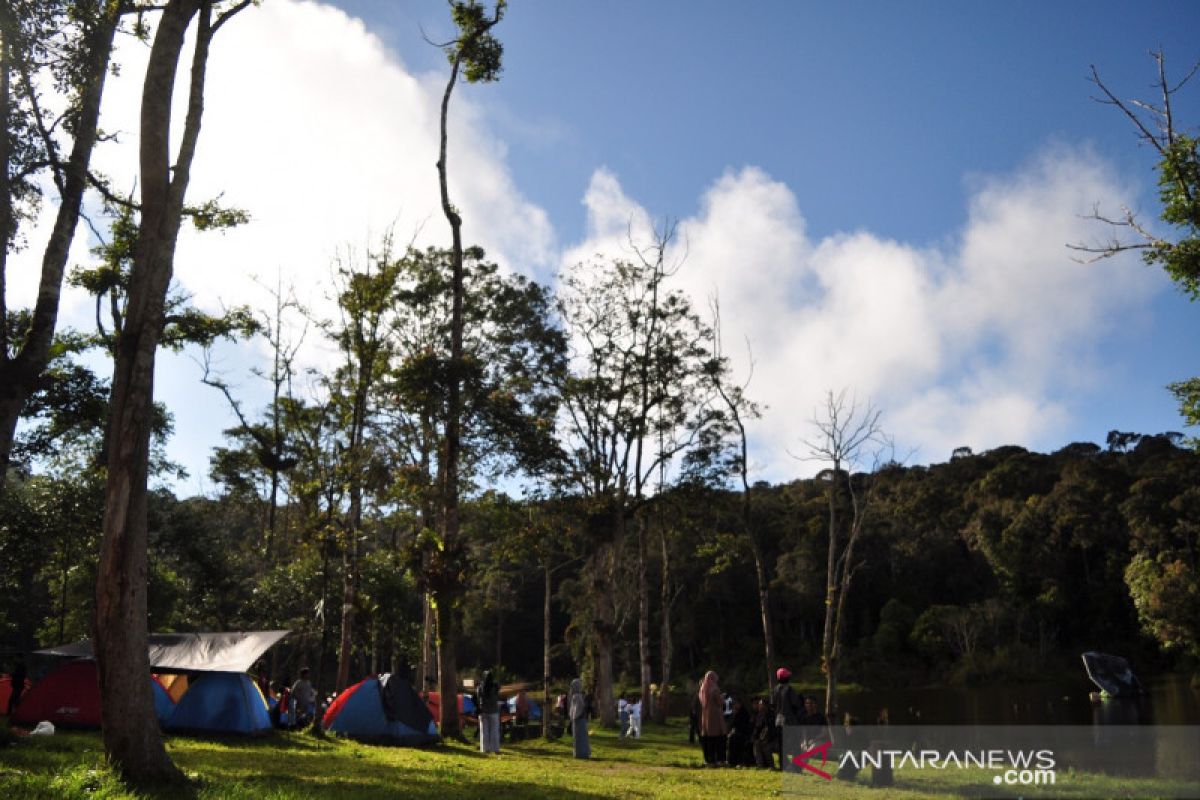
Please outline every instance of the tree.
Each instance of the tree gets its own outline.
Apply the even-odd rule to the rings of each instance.
[[[67,259],[91,176],[88,167],[99,136],[99,113],[115,37],[124,4],[117,2],[68,2],[64,0],[45,0],[29,3],[0,2],[0,485],[5,481],[18,418],[52,357],[59,302]],[[37,302],[19,330],[11,331],[6,278],[10,254],[21,246],[20,225],[30,217],[41,196],[39,178],[48,170],[59,199],[54,225],[44,248]],[[48,103],[38,88],[46,84],[60,87],[64,96]],[[65,109],[55,117],[47,109],[61,104]]]
[[[859,541],[866,518],[868,489],[856,480],[853,470],[861,461],[869,444],[885,444],[880,423],[881,413],[869,403],[862,408],[843,390],[835,396],[832,391],[827,392],[822,415],[814,418],[813,423],[818,432],[817,437],[807,442],[812,458],[830,465],[821,477],[826,483],[828,530],[826,562],[825,608],[821,650],[821,668],[826,677],[825,714],[832,719],[837,711],[837,693],[846,599],[855,573],[863,564],[855,558],[855,548]],[[849,520],[843,518],[843,506],[848,501]],[[841,499],[844,485],[846,500]]]
[[[767,687],[773,692],[776,680],[775,673],[776,658],[770,608],[769,580],[761,540],[753,522],[751,490],[749,475],[747,421],[758,418],[762,411],[744,394],[754,372],[751,360],[751,373],[743,385],[731,385],[727,379],[727,369],[721,348],[721,330],[719,304],[715,297],[712,304],[715,335],[714,358],[706,372],[725,407],[721,418],[727,433],[733,437],[735,450],[732,466],[741,484],[740,520],[742,532],[750,546],[754,563],[767,676]]]
[[[104,743],[107,756],[132,783],[182,780],[163,747],[145,675],[149,672],[147,641],[147,479],[155,358],[163,326],[164,309],[184,207],[184,200],[200,132],[207,61],[212,37],[231,17],[251,4],[245,0],[220,11],[212,0],[167,0],[154,36],[142,94],[139,158],[142,213],[123,326],[116,351],[108,437],[109,464],[105,494],[104,532],[96,590],[95,646],[101,695]],[[186,32],[194,18],[198,20],[184,129],[172,167],[170,149],[170,123],[175,80]]]
[[[574,347],[574,371],[560,388],[564,410],[561,434],[568,452],[562,482],[584,497],[592,540],[587,591],[593,601],[591,643],[597,670],[594,677],[597,703],[605,725],[615,724],[615,703],[612,696],[612,663],[616,615],[614,585],[621,575],[619,562],[631,517],[636,526],[639,651],[639,669],[645,705],[648,709],[651,664],[646,538],[648,520],[641,508],[656,475],[679,454],[688,449],[711,419],[703,368],[709,363],[711,333],[695,315],[686,296],[666,285],[677,269],[668,263],[669,230],[660,233],[645,251],[634,246],[635,259],[586,262],[567,270],[561,280],[558,309]]]
[[[1146,264],[1161,266],[1182,291],[1193,301],[1200,298],[1200,131],[1181,128],[1172,107],[1173,99],[1200,70],[1200,61],[1178,83],[1172,84],[1168,77],[1163,52],[1157,51],[1150,54],[1157,66],[1156,88],[1159,96],[1153,101],[1121,100],[1101,79],[1096,67],[1092,65],[1092,81],[1104,95],[1096,101],[1114,107],[1126,116],[1136,129],[1140,140],[1150,145],[1158,155],[1156,167],[1161,208],[1159,219],[1168,226],[1169,233],[1162,235],[1153,230],[1131,209],[1123,207],[1119,217],[1104,216],[1097,210],[1091,217],[1110,226],[1115,232],[1111,240],[1097,245],[1068,245],[1090,261],[1107,258],[1129,250],[1140,251]],[[1190,378],[1167,386],[1179,401],[1182,414],[1190,425],[1200,425],[1200,378]]]
[[[451,15],[460,32],[457,38],[443,46],[452,67],[443,96],[440,118],[440,145],[438,167],[442,209],[452,231],[452,298],[450,371],[447,395],[447,423],[445,435],[441,520],[444,553],[456,553],[459,547],[459,514],[458,510],[461,413],[461,385],[460,372],[463,355],[463,326],[464,271],[461,216],[451,201],[448,188],[447,123],[450,98],[461,70],[468,82],[494,82],[500,77],[503,46],[490,31],[502,20],[507,0],[497,0],[492,16],[488,17],[484,8],[474,0],[451,0]],[[439,690],[442,697],[457,697],[458,684],[455,660],[457,599],[453,580],[446,580],[434,591],[439,642]],[[461,735],[456,702],[443,702],[440,707],[440,729],[443,736]],[[457,571],[457,565],[446,564],[447,578]]]

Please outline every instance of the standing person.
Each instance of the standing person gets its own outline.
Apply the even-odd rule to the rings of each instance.
[[[755,713],[752,720],[752,743],[755,762],[759,768],[774,769],[774,753],[778,748],[776,741],[777,731],[775,725],[775,713],[767,698],[759,698],[755,705]]]
[[[310,671],[308,667],[303,667],[300,671],[300,677],[291,688],[290,697],[292,716],[292,724],[296,727],[301,727],[312,720],[315,714],[316,692],[309,679]]]
[[[22,654],[16,655],[10,676],[10,683],[11,691],[7,711],[8,716],[11,717],[19,704],[24,691],[27,674],[27,668]]]
[[[802,738],[806,749],[817,744],[827,737],[828,722],[824,713],[819,710],[816,698],[812,696],[805,696],[803,702],[804,711],[800,721],[802,728]]]
[[[574,758],[589,759],[591,754],[588,734],[588,714],[587,701],[583,693],[581,680],[577,678],[570,683],[569,715],[572,733]]]
[[[775,719],[779,744],[780,768],[785,770],[787,762],[783,751],[784,743],[784,729],[788,726],[795,726],[801,724],[803,713],[802,705],[794,689],[790,684],[791,672],[785,667],[780,667],[776,672],[777,682],[772,699],[776,714]]]
[[[478,710],[480,725],[480,747],[482,753],[500,753],[500,745],[499,687],[491,670],[485,670],[482,677],[482,684],[479,690],[479,705]]]
[[[693,691],[691,695],[691,700],[689,708],[689,744],[693,744],[696,740],[699,734],[699,724],[701,712],[701,707],[698,695]],[[690,685],[694,687],[694,683]]]
[[[629,735],[640,740],[642,710],[642,702],[640,696],[635,696],[632,702],[628,703],[629,729]]]
[[[528,727],[531,715],[531,705],[529,697],[524,689],[520,689],[516,695],[514,705],[515,723],[516,729],[520,734],[519,738],[523,740],[528,738]]]
[[[623,695],[618,698],[617,706],[619,726],[619,738],[624,739],[628,732],[630,721],[629,703],[625,696]]]
[[[755,765],[752,746],[752,719],[741,698],[734,697],[733,702],[733,710],[730,716],[729,731],[726,742],[726,762],[730,767],[751,766]]]
[[[698,696],[701,707],[699,730],[705,766],[719,766],[724,755],[726,731],[724,717],[724,703],[717,673],[710,670],[704,677],[699,688]]]

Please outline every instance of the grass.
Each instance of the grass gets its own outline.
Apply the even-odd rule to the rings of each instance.
[[[506,743],[500,756],[486,756],[459,742],[423,749],[370,746],[341,740],[319,740],[302,733],[283,733],[259,740],[167,738],[170,756],[192,778],[190,787],[161,794],[174,800],[282,800],[293,798],[427,798],[506,800],[510,798],[741,798],[807,796],[831,798],[941,798],[969,796],[984,788],[996,797],[995,787],[986,786],[991,774],[897,772],[895,788],[870,789],[865,775],[852,783],[748,769],[701,769],[699,747],[687,743],[685,725],[645,725],[642,740],[622,742],[613,731],[593,730],[593,760],[572,759],[569,740]],[[7,798],[88,798],[110,800],[157,796],[130,794],[104,763],[100,738],[97,733],[60,733],[50,737],[28,737],[0,750],[0,796]],[[1200,786],[1181,787],[1092,776],[1061,775],[1051,797],[1107,797],[1200,796]]]

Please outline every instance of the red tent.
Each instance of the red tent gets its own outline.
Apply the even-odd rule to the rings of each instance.
[[[0,714],[6,714],[7,712],[12,690],[10,675],[0,675]],[[33,684],[30,680],[25,679],[25,692],[27,693]]]
[[[67,664],[43,678],[23,697],[11,720],[15,725],[32,726],[43,720],[48,720],[56,726],[97,728],[101,725],[100,706],[96,664],[91,661],[75,661]]]

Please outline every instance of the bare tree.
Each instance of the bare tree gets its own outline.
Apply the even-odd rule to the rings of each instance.
[[[1102,104],[1112,106],[1129,119],[1141,141],[1151,146],[1159,157],[1160,195],[1164,205],[1163,219],[1173,224],[1191,228],[1191,236],[1180,241],[1174,241],[1158,236],[1138,218],[1137,212],[1124,206],[1118,216],[1106,216],[1096,208],[1089,217],[1110,226],[1114,233],[1110,239],[1096,245],[1068,244],[1069,248],[1082,254],[1080,259],[1090,262],[1110,257],[1129,250],[1141,251],[1147,263],[1162,263],[1174,279],[1195,298],[1200,288],[1200,260],[1195,243],[1196,228],[1200,226],[1200,166],[1197,161],[1197,137],[1181,130],[1174,114],[1172,98],[1184,88],[1200,69],[1200,61],[1179,82],[1172,84],[1168,77],[1163,52],[1150,52],[1157,68],[1156,88],[1158,96],[1153,102],[1138,99],[1122,100],[1102,80],[1098,70],[1093,64],[1090,78],[1102,95],[1093,99]]]
[[[750,546],[754,564],[759,601],[760,621],[762,629],[768,688],[773,691],[775,684],[775,672],[776,658],[770,610],[769,583],[763,550],[752,516],[752,487],[749,480],[747,421],[761,417],[761,409],[747,397],[745,392],[753,377],[753,358],[751,353],[750,369],[745,382],[739,386],[729,384],[721,343],[721,323],[719,301],[714,297],[711,302],[714,336],[714,361],[709,373],[715,389],[726,409],[736,448],[733,466],[742,486],[742,492],[740,512],[742,532]]]
[[[837,394],[827,391],[824,406],[812,420],[818,434],[805,443],[809,450],[808,458],[830,465],[821,477],[827,482],[828,536],[826,580],[825,615],[823,630],[821,668],[826,677],[825,714],[832,719],[837,709],[837,692],[845,602],[855,572],[864,565],[855,559],[855,549],[864,527],[870,491],[853,473],[854,468],[860,465],[870,445],[887,445],[880,423],[881,412],[868,403],[862,407],[843,390]],[[842,512],[847,503],[848,518],[844,520]],[[847,499],[842,499],[843,487]]]

